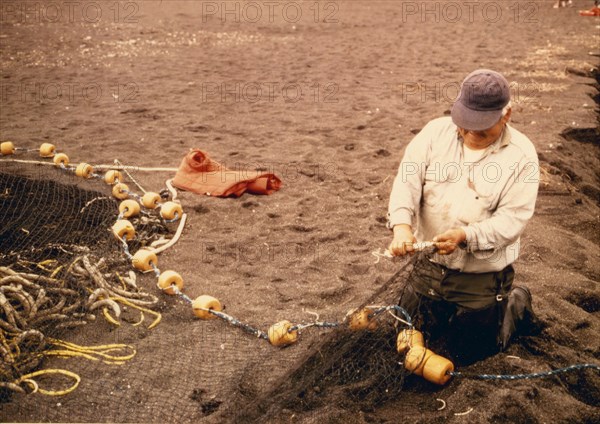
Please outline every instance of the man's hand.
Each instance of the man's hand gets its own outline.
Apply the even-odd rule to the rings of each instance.
[[[394,256],[403,256],[408,253],[413,254],[414,252],[413,243],[415,243],[416,239],[413,234],[410,225],[404,224],[400,224],[393,227],[394,237],[388,248],[389,252]]]
[[[457,249],[458,245],[466,240],[466,234],[463,229],[459,228],[454,228],[434,237],[433,240],[437,249],[437,253],[443,255],[447,255],[452,253]]]

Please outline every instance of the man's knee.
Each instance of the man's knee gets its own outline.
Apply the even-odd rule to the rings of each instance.
[[[450,325],[449,343],[448,346],[451,353],[459,363],[466,365],[475,362],[498,352],[498,348],[497,337],[499,328],[500,312],[501,304],[493,304],[493,305],[474,310],[461,307],[458,308],[456,314],[452,317]]]

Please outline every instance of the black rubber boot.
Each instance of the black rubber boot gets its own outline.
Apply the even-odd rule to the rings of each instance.
[[[514,286],[508,296],[508,302],[499,335],[499,346],[502,351],[506,349],[513,338],[519,335],[532,335],[537,334],[541,331],[542,327],[541,323],[535,314],[532,307],[532,297],[528,288],[523,286]]]

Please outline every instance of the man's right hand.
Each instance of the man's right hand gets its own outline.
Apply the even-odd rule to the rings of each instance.
[[[413,234],[411,226],[406,224],[400,224],[393,227],[394,238],[388,248],[389,252],[394,256],[403,256],[408,253],[413,254],[414,252],[413,243],[416,243],[416,239]]]

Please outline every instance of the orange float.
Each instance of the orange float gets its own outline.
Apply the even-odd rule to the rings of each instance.
[[[399,353],[408,352],[404,361],[404,365],[407,370],[415,374],[423,377],[427,380],[435,384],[442,385],[446,384],[451,378],[450,372],[454,371],[454,366],[452,362],[446,358],[436,354],[424,346],[424,339],[422,333],[414,329],[408,329],[403,331],[398,335],[397,344],[397,349]]]

